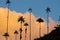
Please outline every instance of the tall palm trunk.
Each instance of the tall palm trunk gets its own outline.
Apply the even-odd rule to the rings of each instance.
[[[15,40],[17,40],[17,34],[15,34]]]
[[[21,23],[20,34],[20,40],[22,39],[22,21]]]
[[[26,37],[27,33],[27,28],[25,28],[25,40],[26,40],[26,39],[27,35]]]
[[[49,13],[47,13],[47,33],[49,33]]]
[[[30,40],[31,40],[31,12],[30,14]]]
[[[31,40],[31,15],[32,9],[30,7],[28,10],[30,13],[30,40]]]
[[[41,23],[39,23],[39,37],[41,37]]]
[[[6,37],[6,40],[8,40],[8,37]]]

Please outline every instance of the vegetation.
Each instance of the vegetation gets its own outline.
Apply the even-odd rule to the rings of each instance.
[[[60,40],[60,25],[58,25],[54,28],[57,28],[51,32],[52,33],[47,34],[43,37],[37,38],[33,40]]]

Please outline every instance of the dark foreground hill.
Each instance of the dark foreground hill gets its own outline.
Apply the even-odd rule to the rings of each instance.
[[[37,38],[33,40],[60,40],[60,25],[57,25],[57,27],[55,27],[56,29],[52,31],[52,32],[48,34],[43,37]]]

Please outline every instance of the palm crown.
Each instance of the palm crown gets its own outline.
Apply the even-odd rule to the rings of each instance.
[[[22,15],[18,20],[18,22],[21,21],[21,23],[24,22],[24,19]]]
[[[6,4],[9,4],[10,2],[11,1],[7,0]]]
[[[24,26],[28,26],[28,23],[25,23]]]
[[[9,35],[10,34],[6,33],[2,36],[9,37]]]
[[[32,12],[32,9],[30,8],[27,10],[30,12]]]
[[[50,9],[48,6],[46,10],[47,13],[52,11]]]
[[[41,18],[38,18],[36,21],[40,23],[40,22],[44,22],[45,21]]]
[[[18,32],[19,31],[15,30],[14,34],[18,34]]]

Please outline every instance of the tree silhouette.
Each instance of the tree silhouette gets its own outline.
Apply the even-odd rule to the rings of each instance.
[[[30,7],[28,10],[31,14],[32,10]]]
[[[48,7],[46,8],[47,18],[47,33],[49,33],[49,22],[48,24],[49,20],[49,12],[51,12],[50,8]]]
[[[6,3],[6,4],[10,4],[10,0],[7,0]]]
[[[15,40],[17,40],[18,31],[16,29],[14,33],[15,35]]]
[[[25,23],[24,26],[26,27],[25,30],[25,40],[26,40],[27,30],[27,26],[29,26],[28,23]]]
[[[22,15],[20,18],[19,16],[18,22],[21,22],[20,34],[20,40],[22,39],[22,24],[24,21],[24,19]]]
[[[33,39],[35,40],[60,40],[60,25],[57,25],[54,30],[50,32],[50,33],[45,35],[45,36],[39,38]],[[47,39],[47,38],[48,38],[49,39]]]
[[[29,7],[28,12],[30,12],[30,40],[31,40],[31,15],[32,9],[30,8]]]
[[[8,32],[8,26],[9,14],[9,8],[10,0],[7,0],[6,3],[8,5],[8,9],[7,20],[7,30],[5,31],[7,31],[3,36],[7,37],[6,38],[6,40],[8,40],[9,35]]]
[[[9,35],[10,34],[6,33],[2,36],[5,36],[6,40],[8,40]]]
[[[39,35],[41,38],[41,23],[45,21],[41,18],[38,18],[36,21],[38,22],[40,27],[39,28]]]

